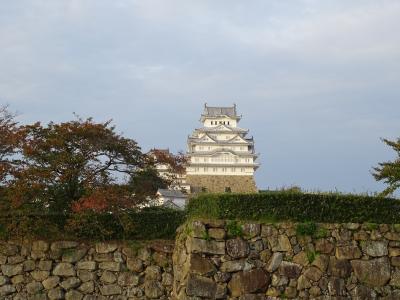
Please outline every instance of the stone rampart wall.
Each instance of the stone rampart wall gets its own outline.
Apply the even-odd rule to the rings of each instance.
[[[240,225],[221,221],[195,221],[181,228],[176,243],[173,261],[175,275],[173,292],[175,299],[233,299],[250,300],[275,299],[400,299],[400,235],[398,226],[367,224],[317,224],[316,228],[311,225],[298,225],[291,223],[267,224],[249,223]]]
[[[209,192],[220,193],[226,192],[225,188],[228,187],[231,189],[231,192],[238,193],[252,193],[257,192],[257,188],[253,176],[240,176],[228,175],[224,176],[220,175],[187,175],[187,183],[197,190],[204,188]]]
[[[173,242],[163,241],[153,242],[144,246],[132,243],[119,244],[111,242],[94,244],[90,245],[73,241],[59,241],[50,243],[45,241],[35,241],[31,242],[0,242],[0,299],[65,299],[69,300],[126,299],[169,299],[171,293],[173,280],[172,267],[172,260]]]
[[[395,225],[355,224],[317,224],[316,228],[308,224],[281,223],[271,224],[247,223],[240,224],[233,222],[215,221],[192,221],[180,227],[175,244],[170,241],[156,241],[141,245],[131,242],[119,243],[113,242],[89,244],[72,241],[0,242],[0,299],[67,299],[71,300],[118,299],[124,300],[167,299],[191,300],[212,299],[260,300],[275,299],[400,299],[400,227]]]

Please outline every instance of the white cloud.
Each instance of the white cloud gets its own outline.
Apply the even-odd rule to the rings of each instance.
[[[145,148],[160,145],[181,149],[185,147],[185,139],[197,122],[203,103],[228,105],[235,101],[244,115],[243,123],[254,133],[264,166],[258,172],[259,186],[280,186],[294,182],[305,186],[325,189],[335,185],[346,190],[378,187],[366,171],[377,158],[388,156],[378,138],[382,136],[395,136],[400,130],[397,113],[400,109],[399,93],[400,79],[400,19],[400,1],[350,0],[244,1],[234,0],[213,1],[161,0],[59,0],[22,0],[3,2],[0,14],[0,98],[24,114],[20,117],[25,121],[70,119],[74,110],[83,116],[91,115],[102,120],[113,118],[125,133],[136,138]],[[351,183],[342,178],[339,164],[347,164],[357,178]],[[372,150],[364,156],[358,156],[361,146]],[[345,147],[337,141],[351,141]],[[307,177],[300,170],[308,167]],[[161,124],[154,124],[155,120],[163,120]]]

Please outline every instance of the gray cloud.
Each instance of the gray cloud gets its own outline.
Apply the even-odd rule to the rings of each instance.
[[[22,0],[4,2],[0,11],[0,101],[9,103],[12,108],[19,111],[22,122],[72,119],[72,112],[102,120],[113,118],[117,128],[138,141],[144,149],[156,146],[184,149],[187,136],[197,123],[204,102],[215,105],[229,105],[236,102],[244,117],[241,126],[250,128],[255,137],[263,166],[257,173],[257,184],[263,188],[297,184],[308,189],[355,191],[378,191],[383,187],[375,182],[369,172],[377,162],[392,158],[393,154],[380,142],[379,137],[399,137],[400,36],[399,2],[366,0],[338,1],[299,0],[295,1],[254,1],[250,4],[242,1],[124,0],[107,1],[103,0]]]

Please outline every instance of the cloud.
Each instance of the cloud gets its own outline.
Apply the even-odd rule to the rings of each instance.
[[[20,121],[27,122],[71,119],[73,112],[101,120],[114,119],[118,128],[139,141],[145,149],[156,146],[184,149],[187,135],[195,128],[204,102],[217,105],[229,105],[236,102],[244,117],[242,123],[255,137],[263,165],[257,173],[259,187],[275,187],[295,183],[308,188],[331,189],[336,187],[348,191],[378,190],[382,186],[375,183],[369,173],[371,166],[392,156],[391,152],[379,141],[379,137],[396,137],[400,131],[398,120],[400,73],[399,1],[339,0],[254,1],[250,4],[236,0],[211,1],[116,0],[111,2],[103,0],[35,1],[21,0],[4,2],[0,11],[0,99],[22,113]]]

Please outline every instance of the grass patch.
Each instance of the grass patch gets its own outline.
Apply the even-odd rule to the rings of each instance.
[[[318,252],[309,250],[306,250],[306,252],[307,258],[309,263],[312,264],[314,262],[316,258],[319,254]]]
[[[317,231],[317,227],[315,223],[313,222],[308,222],[304,223],[301,223],[297,224],[296,229],[296,234],[299,236],[314,236],[314,235]]]
[[[371,231],[376,230],[379,228],[379,225],[375,223],[366,223],[365,226],[367,229]]]
[[[328,236],[328,232],[329,233],[327,229],[322,227],[319,227],[314,235],[314,237],[318,239],[322,238],[326,238]]]
[[[228,237],[242,237],[243,235],[243,230],[241,224],[239,224],[236,220],[232,220],[227,222],[227,229]]]

